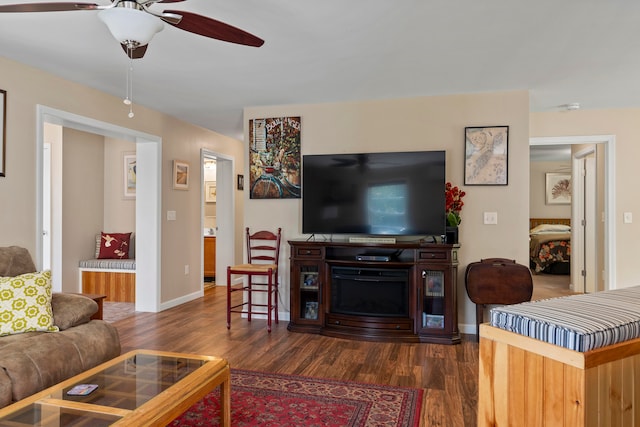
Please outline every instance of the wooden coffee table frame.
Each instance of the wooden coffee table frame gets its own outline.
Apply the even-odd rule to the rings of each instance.
[[[113,426],[133,425],[138,426],[152,426],[165,425],[183,413],[216,387],[220,387],[220,403],[221,412],[220,417],[222,426],[230,426],[230,368],[227,361],[217,357],[168,352],[145,350],[134,350],[104,363],[40,392],[4,408],[0,409],[0,419],[16,413],[33,404],[47,405],[53,407],[63,408],[121,417]],[[203,365],[135,409],[131,410],[60,399],[53,396],[60,395],[63,390],[76,384],[86,382],[87,379],[136,355],[146,355],[185,359],[197,361],[206,361]]]

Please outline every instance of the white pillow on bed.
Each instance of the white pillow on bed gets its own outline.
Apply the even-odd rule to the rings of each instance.
[[[532,234],[544,232],[567,232],[571,231],[571,226],[563,224],[541,224],[530,230],[531,235]]]

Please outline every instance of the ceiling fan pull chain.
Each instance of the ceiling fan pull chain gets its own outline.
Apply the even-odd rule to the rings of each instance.
[[[132,99],[133,97],[132,91],[133,81],[133,48],[128,46],[127,51],[129,58],[129,62],[126,75],[126,95],[124,100],[124,104],[129,106],[129,110],[128,117],[133,119],[134,115],[132,107],[133,103]]]

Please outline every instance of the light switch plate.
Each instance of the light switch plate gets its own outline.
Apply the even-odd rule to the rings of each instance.
[[[484,212],[484,224],[487,225],[496,225],[498,222],[497,216],[497,212]]]
[[[167,211],[167,219],[168,221],[172,221],[176,220],[176,211]]]
[[[631,224],[633,220],[632,217],[632,213],[630,212],[624,212],[623,217],[623,222],[627,224]]]

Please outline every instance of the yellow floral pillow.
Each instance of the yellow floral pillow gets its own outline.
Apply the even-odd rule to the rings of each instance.
[[[53,317],[51,305],[52,292],[51,287],[51,275],[50,271],[29,273],[13,277],[0,277],[0,336],[36,331],[55,332],[59,330],[53,323]]]

